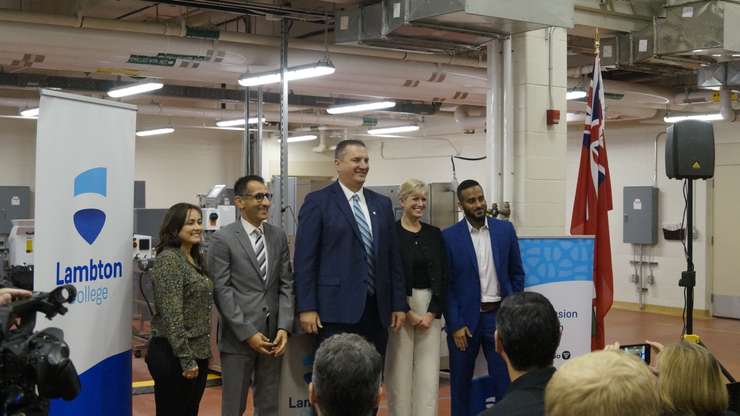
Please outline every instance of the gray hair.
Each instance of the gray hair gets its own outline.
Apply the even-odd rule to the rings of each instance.
[[[313,366],[312,380],[317,403],[323,416],[364,416],[370,414],[377,405],[380,387],[383,362],[380,355],[374,347],[363,338],[356,334],[345,333],[332,336],[321,343],[316,353]]]

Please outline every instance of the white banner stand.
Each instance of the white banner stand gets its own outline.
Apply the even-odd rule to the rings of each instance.
[[[67,313],[50,321],[39,315],[38,328],[51,326],[61,328],[69,345],[72,360],[81,378],[82,390],[75,400],[68,402],[57,400],[52,402],[50,415],[87,415],[128,416],[132,415],[131,396],[131,342],[133,198],[136,107],[131,105],[42,89],[36,143],[35,228],[35,263],[34,290],[49,291],[62,284],[73,284],[77,290],[77,297]]]

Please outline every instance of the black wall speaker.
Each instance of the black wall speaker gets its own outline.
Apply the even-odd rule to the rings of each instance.
[[[712,124],[703,121],[691,120],[684,120],[671,125],[667,130],[667,138],[665,150],[665,165],[667,178],[678,179],[705,179],[713,177],[715,156],[714,138]]]

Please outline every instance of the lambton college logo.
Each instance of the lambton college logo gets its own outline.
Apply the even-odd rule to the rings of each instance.
[[[99,235],[105,225],[106,215],[102,210],[93,208],[86,208],[76,211],[73,217],[75,228],[80,235],[88,244],[92,245]],[[74,180],[74,197],[84,194],[92,193],[107,197],[107,168],[101,167],[98,167],[85,171],[76,176]]]

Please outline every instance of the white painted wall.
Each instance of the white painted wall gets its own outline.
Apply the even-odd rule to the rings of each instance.
[[[208,192],[213,185],[223,183],[231,187],[241,168],[241,132],[200,129],[178,129],[175,133],[168,135],[145,137],[138,137],[136,143],[136,180],[146,180],[146,207],[151,208],[166,208],[177,202],[188,202],[197,203],[196,194]]]
[[[658,133],[665,130],[665,124],[610,123],[606,131],[608,156],[611,172],[614,210],[610,214],[610,225],[615,294],[614,300],[637,303],[638,297],[635,284],[628,279],[634,270],[629,263],[639,253],[636,247],[622,242],[623,186],[652,186],[655,172],[654,140]],[[694,225],[699,234],[694,241],[694,261],[697,274],[697,284],[695,290],[695,309],[710,309],[709,294],[711,290],[711,254],[712,212],[711,203],[712,181],[695,181]],[[680,241],[665,241],[660,231],[657,245],[645,249],[651,260],[660,263],[654,270],[656,284],[648,289],[647,304],[675,307],[683,307],[683,290],[677,285],[681,272],[687,268]],[[657,186],[659,190],[659,225],[680,223],[683,210],[682,181],[669,179],[665,175],[664,157],[665,135],[661,135],[658,143],[657,166]],[[582,126],[573,125],[569,127],[565,223],[570,223],[580,151]],[[715,135],[717,162],[729,163],[722,149],[740,141],[740,134],[735,123],[715,123]]]
[[[19,119],[0,119],[0,185],[13,186],[29,186],[33,187],[35,174],[36,125],[34,121]]]
[[[136,178],[147,182],[147,207],[166,207],[178,201],[195,201],[195,193],[205,192],[215,183],[232,183],[240,172],[241,133],[200,129],[180,129],[174,135],[137,139]],[[636,286],[628,280],[633,271],[629,262],[633,257],[633,246],[622,243],[622,190],[624,186],[651,185],[654,172],[653,142],[656,134],[665,129],[664,125],[610,123],[607,127],[607,142],[613,185],[614,209],[610,215],[615,286],[615,301],[637,302]],[[369,138],[368,142],[372,166],[367,185],[394,185],[411,176],[430,182],[447,182],[451,180],[451,167],[448,155],[456,151],[444,140],[414,140]],[[35,123],[26,120],[0,119],[0,185],[34,185]],[[679,242],[667,242],[659,234],[659,243],[647,251],[659,265],[655,270],[656,285],[648,290],[648,304],[678,307],[683,305],[682,291],[676,284],[686,266]],[[697,275],[696,309],[708,309],[708,291],[707,277],[711,266],[711,253],[708,245],[711,222],[711,205],[706,204],[711,188],[702,180],[696,183],[695,225],[699,232],[694,246]],[[680,181],[666,179],[663,162],[665,137],[661,137],[658,150],[659,224],[679,223],[683,208]],[[310,152],[316,142],[291,144],[290,151],[290,174],[330,176],[334,173],[331,155]],[[566,212],[552,214],[562,216],[566,229],[569,225],[576,179],[582,128],[578,126],[569,126],[565,188],[563,195]],[[740,141],[740,131],[734,123],[716,123],[715,128],[718,163],[740,163],[740,154],[736,152],[722,152],[723,147],[736,146]],[[476,135],[449,137],[461,155],[472,157],[484,155],[484,136]],[[474,162],[456,160],[458,180],[475,178],[486,186],[488,164],[484,161]],[[272,140],[265,143],[265,173],[277,174],[279,166],[278,142]],[[727,160],[736,154],[739,160]]]

